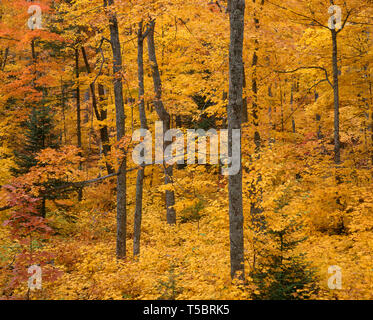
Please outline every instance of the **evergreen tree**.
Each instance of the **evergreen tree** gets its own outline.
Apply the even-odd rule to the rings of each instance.
[[[33,107],[29,116],[29,119],[24,123],[25,133],[25,140],[22,149],[14,151],[15,157],[15,161],[17,165],[17,168],[12,168],[12,172],[17,176],[27,173],[31,168],[37,164],[36,155],[42,150],[46,148],[58,148],[57,137],[53,132],[54,125],[53,124],[53,114],[50,108],[46,106],[37,108]]]
[[[260,254],[260,262],[255,270],[250,274],[258,288],[258,293],[253,295],[253,299],[264,300],[301,300],[310,298],[312,294],[318,291],[317,281],[314,268],[306,261],[303,253],[297,254],[295,252],[296,247],[306,239],[305,237],[299,238],[300,231],[304,227],[299,221],[299,215],[295,217],[291,218],[285,213],[279,211],[289,203],[288,193],[286,192],[277,202],[276,214],[281,214],[284,221],[288,221],[285,226],[280,230],[273,230],[269,225],[266,231],[267,238],[265,245]]]
[[[15,176],[19,176],[28,173],[31,168],[37,164],[36,156],[41,150],[48,148],[58,148],[57,137],[53,132],[54,127],[53,120],[53,113],[48,106],[32,107],[28,120],[24,124],[25,131],[24,136],[25,138],[22,149],[14,151],[16,168],[12,168],[12,171]],[[49,181],[43,185],[47,191],[44,195],[41,195],[41,200],[39,206],[39,212],[42,217],[46,217],[46,199],[55,199],[56,197],[53,192],[53,186],[59,185],[59,181]]]

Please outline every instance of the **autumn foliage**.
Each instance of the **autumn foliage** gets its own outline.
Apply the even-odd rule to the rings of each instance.
[[[221,164],[173,164],[172,178],[163,164],[144,165],[142,186],[139,182],[140,167],[132,161],[131,155],[136,143],[132,138],[133,131],[145,126],[141,111],[146,115],[147,126],[154,136],[154,124],[164,115],[170,126],[186,134],[187,129],[226,129],[228,125],[230,20],[227,1],[192,0],[188,1],[143,0],[129,1],[79,0],[39,1],[1,0],[0,8],[0,299],[373,299],[373,55],[372,2],[367,0],[328,1],[262,0],[246,1],[243,50],[242,167],[243,230],[245,279],[231,277],[228,178],[221,174]],[[122,173],[126,176],[126,212],[125,257],[118,255],[117,184]],[[135,211],[140,189],[142,196],[140,254],[133,254]],[[343,28],[335,38],[328,25],[330,4],[341,6]],[[42,289],[28,289],[28,267],[38,265],[42,270]],[[42,29],[30,30],[26,23],[32,15],[27,10],[32,3],[42,10]],[[339,266],[342,271],[342,288],[333,290],[328,286],[329,266]],[[146,38],[153,23],[156,59],[161,85],[157,88],[156,70]],[[166,213],[167,197],[172,194],[176,200],[172,208],[176,213],[176,224],[171,223]],[[125,133],[118,136],[118,108],[123,102]],[[115,57],[115,20],[118,30],[122,66]],[[143,53],[139,52],[139,34],[143,37]],[[122,86],[122,102],[118,94],[119,82]],[[139,71],[143,64],[143,85]]]

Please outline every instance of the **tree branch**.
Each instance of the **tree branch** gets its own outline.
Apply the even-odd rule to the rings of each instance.
[[[341,29],[337,31],[337,34],[341,32],[344,28],[348,20],[348,19],[350,16],[352,12],[352,8],[351,10],[348,10],[347,13],[346,18],[345,18],[343,23]]]
[[[280,73],[293,73],[303,69],[318,69],[324,71],[325,75],[325,77],[324,81],[327,81],[333,89],[334,87],[330,80],[329,79],[327,70],[325,68],[317,66],[308,66],[306,67],[299,67],[293,70],[287,71],[275,70],[275,72]]]

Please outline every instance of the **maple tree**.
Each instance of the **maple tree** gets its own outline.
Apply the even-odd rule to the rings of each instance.
[[[372,2],[367,0],[325,1],[268,0],[192,1],[140,0],[131,1],[97,0],[1,0],[0,10],[0,299],[372,299],[373,199],[373,97]],[[220,157],[217,163],[197,164],[203,149],[201,140],[206,142],[206,159],[213,160],[213,138],[210,130],[227,131],[227,156],[234,154],[234,130],[240,130],[239,171],[226,177],[223,173],[227,165]],[[157,163],[135,164],[131,155],[137,144],[134,138],[138,128],[150,133],[147,138],[154,139],[151,154],[161,151],[162,157]],[[184,152],[172,163],[163,155],[173,148],[179,136],[187,137],[190,129],[205,131],[207,135],[197,138],[193,163]],[[27,284],[29,266],[40,266],[44,273],[41,290],[30,291]],[[343,276],[342,290],[328,288],[329,266],[340,266]],[[157,144],[157,122],[162,120],[163,132],[171,129],[178,134]]]

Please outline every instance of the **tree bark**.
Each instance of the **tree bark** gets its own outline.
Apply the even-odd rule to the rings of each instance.
[[[340,107],[339,100],[339,91],[338,72],[339,74],[338,67],[338,58],[337,35],[337,31],[334,29],[331,30],[332,35],[332,39],[333,51],[332,55],[333,77],[333,81],[334,103],[334,160],[336,164],[339,164],[341,160],[340,155],[340,120],[339,105]]]
[[[255,129],[254,135],[255,151],[252,161],[254,161],[259,158],[259,154],[261,146],[261,137],[259,131],[259,113],[258,94],[257,71],[258,60],[259,40],[256,38],[254,42],[254,51],[252,61],[252,66],[253,70],[252,75],[252,94],[253,92],[252,111],[253,125]],[[251,183],[250,190],[250,200],[251,198],[250,213],[251,219],[254,230],[254,234],[256,234],[258,229],[263,229],[263,222],[261,202],[262,196],[261,197],[262,191],[259,186],[258,188],[258,184],[262,179],[260,171],[253,174],[255,180]],[[260,22],[255,11],[254,12],[254,18],[253,18],[256,31],[258,31],[260,27]],[[255,257],[256,253],[254,249],[254,261],[253,268],[255,268]],[[264,6],[264,0],[261,0],[260,6]],[[253,241],[256,242],[256,236],[254,235]],[[257,0],[253,0],[254,5]]]
[[[44,218],[46,218],[46,199],[44,195],[42,195],[40,200],[37,206],[41,217]],[[35,47],[35,41],[33,38],[31,42],[32,63],[35,67],[37,57]],[[32,85],[34,89],[37,89],[35,85],[35,81],[37,76],[37,72],[35,68],[34,71],[34,76],[32,80]],[[45,135],[43,131],[42,142],[42,146],[44,149],[45,145]]]
[[[371,115],[371,121],[370,125],[371,135],[371,162],[373,166],[373,96],[372,83],[370,79],[369,84],[370,101]]]
[[[79,51],[77,47],[75,50],[75,60],[76,82],[76,110],[77,118],[76,122],[77,136],[77,146],[80,150],[82,148],[82,144],[81,123],[81,102],[80,98],[79,71]],[[78,202],[82,201],[83,194],[83,190],[80,188],[78,191]],[[79,166],[80,171],[82,168],[82,164],[80,161]],[[81,155],[81,152],[79,152],[79,155]]]
[[[258,128],[259,124],[259,111],[258,100],[257,93],[258,95],[257,73],[258,57],[257,53],[259,49],[259,40],[256,38],[254,42],[254,51],[252,61],[252,66],[253,70],[252,77],[252,87],[253,97],[252,108],[253,124],[255,128],[254,139],[255,144],[257,149],[259,149],[261,144],[261,139]],[[254,24],[257,31],[260,27],[260,22],[254,10]],[[261,7],[264,3],[264,0],[261,1]],[[254,5],[257,0],[253,0]]]
[[[154,86],[155,96],[154,105],[159,118],[163,123],[163,133],[170,129],[170,116],[163,104],[162,99],[162,86],[161,81],[156,55],[154,40],[155,21],[151,21],[149,25],[149,33],[147,37],[148,43],[148,52],[152,73]],[[175,199],[174,192],[168,189],[165,193],[165,198],[167,214],[167,220],[168,224],[176,224],[176,213],[173,207],[175,203]],[[173,165],[167,165],[164,161],[165,184],[172,184],[173,169]],[[166,141],[163,145],[163,150],[165,150],[170,143]]]
[[[142,219],[143,188],[144,172],[145,169],[143,165],[138,171],[137,175],[136,186],[136,203],[134,219],[134,230],[133,251],[133,255],[135,256],[140,254],[141,223]],[[145,111],[144,94],[144,75],[143,52],[143,43],[146,35],[144,35],[142,31],[143,27],[143,22],[140,22],[138,28],[138,55],[137,59],[138,67],[138,75],[139,97],[139,116],[141,125],[141,129],[148,129],[147,120]]]
[[[111,43],[113,58],[113,75],[116,116],[117,141],[119,141],[125,136],[125,117],[123,95],[122,74],[122,59],[118,25],[116,14],[108,9]],[[126,222],[127,218],[126,211],[126,157],[124,156],[120,163],[119,173],[117,177],[117,235],[116,252],[117,258],[125,258],[126,254]],[[107,7],[114,4],[114,0],[104,0],[104,7],[109,8]]]
[[[241,130],[241,120],[243,100],[243,60],[242,56],[243,50],[244,24],[245,0],[231,0],[229,8],[230,24],[229,72],[229,101],[227,110],[228,112],[228,151],[232,157],[232,130],[237,129]],[[230,247],[231,275],[232,279],[237,277],[243,281],[245,277],[244,272],[244,250],[243,227],[242,185],[241,149],[240,152],[240,169],[238,173],[234,175],[229,175],[228,189],[229,197],[229,213],[230,235]]]
[[[80,76],[79,71],[79,50],[75,48],[75,61],[76,81],[76,108],[77,120],[76,124],[77,134],[77,147],[80,148],[82,147],[81,123],[81,104],[80,95],[79,76]]]
[[[99,83],[100,108],[98,107],[96,95],[95,90],[95,84],[91,82],[90,88],[92,99],[92,104],[95,116],[97,120],[101,121],[105,121],[107,118],[107,113],[106,109],[102,106],[104,99],[104,91],[101,85]],[[100,129],[99,129],[102,146],[103,153],[105,157],[110,153],[111,149],[109,138],[109,134],[107,125],[100,125]],[[82,47],[82,53],[84,60],[87,72],[90,75],[91,71],[86,52],[84,47]],[[106,167],[108,174],[114,173],[114,170],[110,164],[106,161]]]
[[[295,120],[293,115],[294,111],[294,106],[293,108],[294,102],[294,85],[292,82],[291,86],[291,90],[290,103],[291,107],[292,121],[292,132],[295,133],[296,133],[296,129]]]
[[[8,46],[5,50],[3,58],[0,65],[1,71],[4,71],[6,65],[9,52],[9,48]]]

